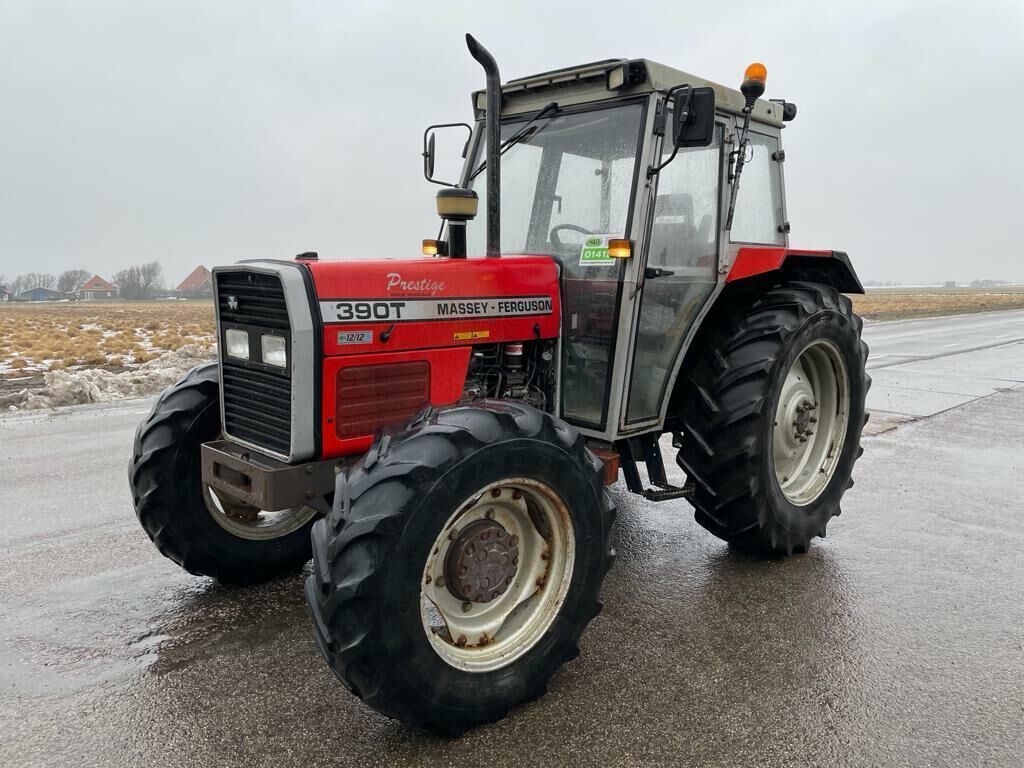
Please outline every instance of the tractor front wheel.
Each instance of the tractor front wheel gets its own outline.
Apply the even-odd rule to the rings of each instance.
[[[805,551],[814,536],[824,536],[829,520],[840,513],[840,499],[852,483],[853,464],[862,452],[860,438],[865,419],[865,397],[871,381],[865,371],[867,347],[861,339],[862,321],[853,312],[850,300],[829,286],[805,281],[771,286],[756,285],[727,292],[687,361],[680,412],[683,441],[677,461],[694,483],[695,519],[711,532],[743,550],[778,556]]]
[[[138,427],[128,476],[138,521],[162,554],[193,574],[210,576],[224,583],[248,584],[267,580],[300,568],[310,557],[309,532],[318,513],[312,507],[304,506],[270,512],[241,504],[225,495],[219,495],[203,483],[200,457],[202,444],[221,437],[218,364],[213,363],[197,367],[161,395],[147,418]]]
[[[578,654],[578,638],[599,609],[598,593],[612,556],[608,541],[613,511],[603,490],[601,465],[573,429],[534,409],[510,403],[487,402],[435,411],[398,437],[381,437],[336,491],[334,511],[313,528],[314,573],[307,580],[306,591],[321,652],[342,682],[373,708],[408,725],[456,733],[478,723],[498,719],[516,704],[541,695],[558,667]]]

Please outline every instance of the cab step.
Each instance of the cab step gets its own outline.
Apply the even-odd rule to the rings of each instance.
[[[682,498],[692,498],[696,486],[689,478],[681,488],[668,482],[659,441],[659,435],[650,434],[619,441],[616,445],[620,456],[621,466],[627,487],[631,491],[651,501],[665,501]],[[645,487],[638,470],[637,464],[640,460],[644,461],[653,488]],[[681,435],[673,432],[673,445],[681,441]]]

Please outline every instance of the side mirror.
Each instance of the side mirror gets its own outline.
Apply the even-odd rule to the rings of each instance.
[[[432,131],[428,137],[426,146],[423,153],[424,161],[424,175],[427,180],[432,180],[435,162],[435,135]]]
[[[701,87],[695,88],[687,86],[675,92],[673,100],[673,143],[676,148],[705,147],[710,145],[714,139],[715,119],[715,93],[712,87]]]
[[[465,123],[447,123],[428,126],[423,135],[423,150],[422,154],[424,165],[424,176],[427,181],[444,186],[456,186],[456,184],[438,180],[433,177],[435,165],[435,132],[440,129],[451,128],[463,128],[468,132],[462,151],[462,158],[466,157],[472,135],[472,127]]]

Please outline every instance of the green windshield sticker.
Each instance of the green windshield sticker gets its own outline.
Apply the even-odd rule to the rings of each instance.
[[[600,266],[613,264],[615,261],[608,253],[608,235],[593,235],[586,238],[581,248],[579,266]]]

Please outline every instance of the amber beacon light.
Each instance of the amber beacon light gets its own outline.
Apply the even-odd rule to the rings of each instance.
[[[749,65],[745,70],[742,84],[740,89],[742,94],[747,98],[748,102],[755,100],[765,93],[767,74],[767,68],[763,64],[756,62]]]

